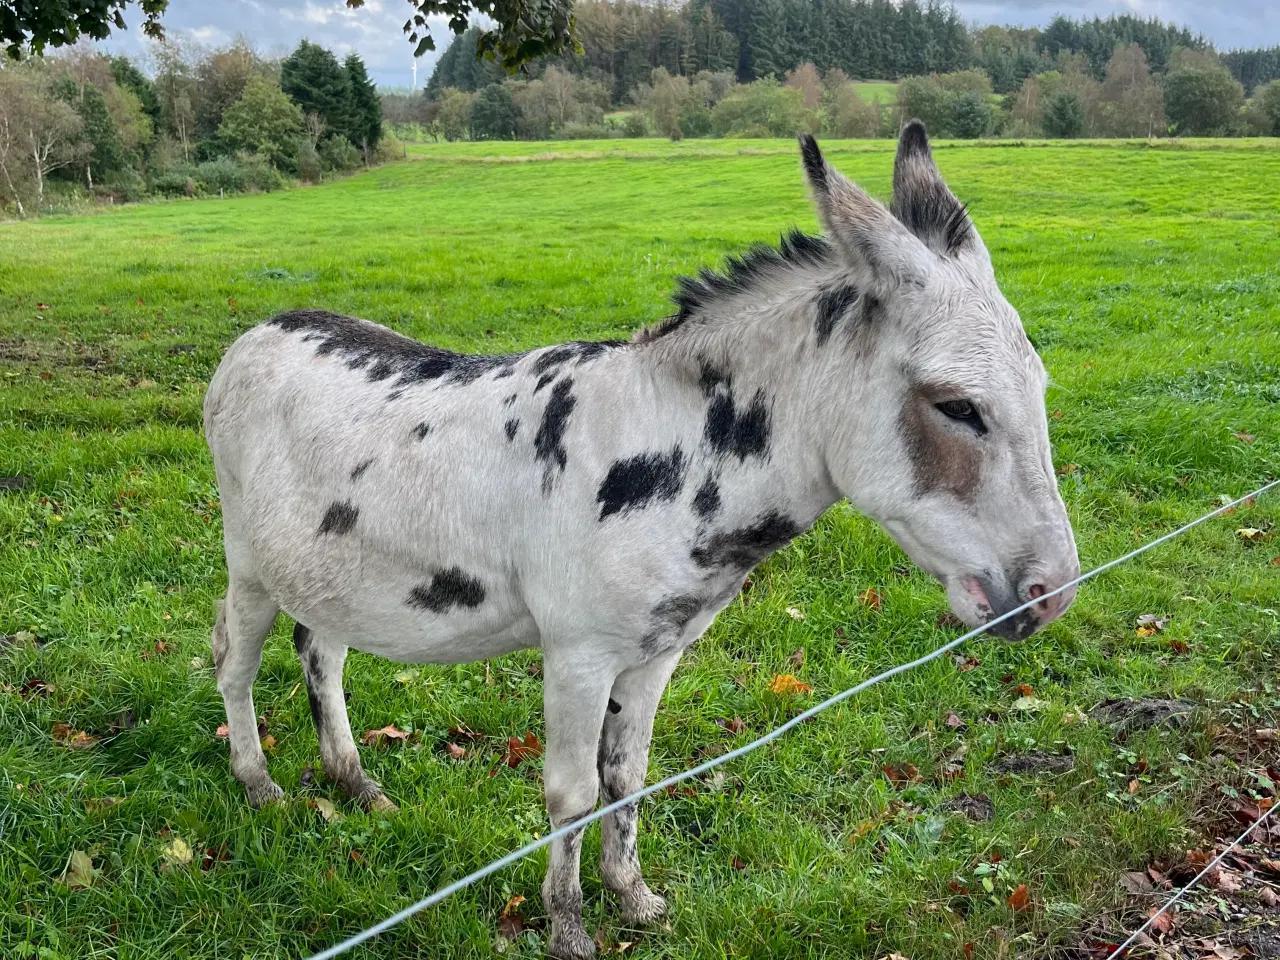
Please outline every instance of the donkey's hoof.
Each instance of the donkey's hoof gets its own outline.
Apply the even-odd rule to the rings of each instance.
[[[636,884],[629,892],[621,897],[622,903],[621,915],[625,923],[637,925],[647,925],[655,922],[667,912],[667,905],[664,898],[652,892],[642,880]]]
[[[596,954],[596,945],[581,926],[554,931],[547,947],[547,956],[553,960],[592,960]]]
[[[373,813],[392,814],[399,812],[399,807],[382,793],[380,792],[363,800],[365,806],[368,811]]]
[[[267,776],[260,781],[245,785],[246,795],[251,806],[257,809],[282,800],[284,796],[284,790]]]

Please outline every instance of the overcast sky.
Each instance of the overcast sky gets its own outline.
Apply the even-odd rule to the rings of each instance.
[[[349,10],[343,0],[172,0],[163,20],[166,29],[212,47],[228,42],[241,32],[262,52],[288,52],[304,37],[334,50],[340,57],[354,49],[365,60],[372,78],[381,86],[410,86],[413,49],[401,28],[413,9],[408,0],[367,0],[364,8]],[[1280,3],[1267,0],[1089,0],[1077,3],[1059,0],[954,0],[959,13],[969,22],[1044,26],[1059,11],[1077,17],[1126,12],[1142,16],[1156,16],[1202,33],[1220,49],[1280,45]],[[144,50],[136,7],[125,11],[130,28],[102,44],[108,49],[137,55]],[[436,57],[451,35],[443,19],[431,26],[439,50],[418,60],[418,86],[426,84]]]

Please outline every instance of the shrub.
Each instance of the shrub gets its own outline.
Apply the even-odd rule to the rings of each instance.
[[[992,125],[992,108],[990,103],[982,94],[972,91],[966,91],[955,98],[952,110],[952,124],[955,136],[962,139],[976,139],[988,133]]]
[[[362,162],[360,151],[351,142],[341,135],[333,135],[320,144],[319,153],[325,169],[331,170],[344,171],[357,168]]]
[[[773,80],[767,79],[740,88],[716,104],[712,112],[712,128],[716,135],[752,136],[754,130],[764,129],[764,136],[787,137],[812,130],[815,118],[811,111],[805,111],[802,94],[798,89],[783,87]]]
[[[1270,128],[1266,135],[1280,136],[1280,79],[1271,81],[1255,91],[1254,102],[1260,112],[1270,123]]]
[[[248,81],[240,98],[225,111],[218,132],[219,139],[231,148],[259,153],[269,157],[277,167],[285,166],[294,154],[296,138],[303,134],[303,116],[298,106],[276,86],[258,75]]]
[[[385,132],[379,140],[375,151],[377,160],[380,164],[405,159],[406,151],[403,143],[392,131]]]
[[[630,138],[641,138],[647,136],[648,132],[648,126],[644,113],[639,110],[635,110],[628,115],[623,126],[623,136]]]
[[[493,82],[485,87],[476,94],[472,102],[471,113],[471,125],[473,137],[478,140],[515,140],[517,129],[518,112],[512,92],[508,86]]]
[[[199,164],[195,171],[194,178],[198,187],[205,193],[235,193],[243,190],[246,182],[243,169],[231,159],[225,156]]]
[[[1063,89],[1058,91],[1048,98],[1045,104],[1042,125],[1046,137],[1065,139],[1079,137],[1084,127],[1085,118],[1083,106],[1080,97],[1075,92]]]
[[[113,172],[109,178],[100,184],[95,185],[95,194],[110,196],[121,202],[137,202],[145,197],[147,190],[146,183],[139,173],[131,167],[127,167],[120,170]]]
[[[567,140],[604,139],[614,136],[612,130],[604,125],[570,122],[565,125],[560,132],[560,138]]]
[[[154,176],[151,183],[152,192],[168,196],[193,196],[196,191],[196,186],[193,176],[194,168],[181,168],[164,172]]]
[[[1179,136],[1230,134],[1238,122],[1238,114],[1243,101],[1243,88],[1224,67],[1212,66],[1203,68],[1175,70],[1166,75],[1164,82],[1164,96],[1165,114]]]
[[[879,109],[877,105],[864,100],[852,83],[844,83],[834,91],[828,110],[828,120],[829,132],[837,138],[873,138],[878,134],[880,123]]]
[[[243,172],[246,188],[262,192],[271,192],[285,188],[286,183],[285,177],[275,167],[268,158],[259,154],[247,153],[239,153],[234,158]]]
[[[322,179],[323,165],[319,153],[307,138],[299,138],[294,161],[294,166],[299,177],[309,183],[317,183]]]

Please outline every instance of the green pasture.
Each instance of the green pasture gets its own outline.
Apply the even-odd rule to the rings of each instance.
[[[245,329],[286,308],[314,306],[360,315],[452,349],[500,353],[568,339],[618,337],[666,315],[674,279],[795,226],[817,229],[788,141],[645,141],[416,145],[405,162],[325,185],[276,194],[122,207],[90,217],[0,224],[0,782],[0,958],[139,960],[305,957],[546,831],[538,760],[502,765],[507,737],[542,732],[536,652],[466,666],[406,667],[354,653],[345,678],[356,735],[392,724],[414,735],[401,745],[361,747],[366,767],[402,809],[393,817],[364,814],[324,782],[299,666],[283,616],[268,644],[256,694],[285,803],[253,812],[230,772],[207,636],[224,581],[217,492],[201,431],[201,396],[223,350]],[[1231,805],[1274,793],[1253,730],[1278,726],[1280,496],[1214,521],[1085,587],[1069,615],[1022,646],[989,640],[871,690],[706,781],[643,805],[640,847],[650,882],[672,905],[669,929],[627,931],[598,879],[598,832],[587,835],[583,871],[588,929],[626,958],[960,958],[1050,957],[1139,923],[1153,902],[1127,896],[1122,874],[1176,858],[1230,826]],[[1280,153],[1275,140],[1208,144],[938,145],[937,160],[987,240],[999,279],[1053,375],[1047,400],[1059,477],[1086,568],[1113,557],[1260,484],[1280,467]],[[660,709],[649,777],[668,775],[764,732],[811,703],[954,637],[941,591],[868,521],[843,504],[753,575],[751,588],[686,656]],[[546,932],[539,890],[545,858],[536,855],[353,952],[360,959],[536,957]],[[882,198],[890,191],[891,144],[830,142],[830,160]],[[1113,726],[1133,697],[1184,700],[1182,722]],[[526,929],[512,945],[495,939],[502,908],[515,896]],[[780,673],[812,686],[812,693],[779,697],[769,687]],[[478,733],[459,761],[442,748],[458,727]],[[1169,619],[1160,632],[1137,631],[1143,613]]]

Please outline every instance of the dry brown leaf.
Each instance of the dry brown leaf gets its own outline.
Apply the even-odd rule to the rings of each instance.
[[[789,662],[797,668],[802,668],[805,662],[806,655],[804,647],[799,647],[789,658]]]
[[[172,840],[162,851],[162,858],[160,866],[161,872],[165,872],[189,865],[194,861],[194,854],[188,843],[180,837],[175,835]]]
[[[1026,885],[1023,884],[1016,887],[1007,899],[1008,905],[1016,912],[1021,912],[1026,910],[1029,905],[1029,895]]]
[[[980,660],[975,657],[958,654],[952,656],[958,670],[962,672],[968,672],[974,669],[980,665]]]
[[[277,741],[275,737],[271,735],[266,735],[260,739],[261,747],[266,753],[274,756],[277,750]]]
[[[774,676],[769,688],[771,692],[777,695],[800,695],[812,693],[812,686],[799,680],[791,674],[783,674]]]
[[[325,821],[329,823],[337,822],[343,819],[342,813],[338,812],[332,801],[322,797],[317,797],[308,800],[307,805],[316,810]]]
[[[224,723],[218,726],[215,733],[216,737],[225,739],[229,737],[229,729],[228,724]]]
[[[466,757],[466,750],[461,746],[447,741],[444,745],[446,751],[452,759],[461,760]]]
[[[94,868],[92,859],[86,851],[76,850],[70,854],[68,862],[61,877],[57,881],[71,889],[84,889],[91,886],[99,871]]]
[[[1132,796],[1137,794],[1140,789],[1140,781],[1135,778],[1129,781],[1128,788],[1128,793]]]
[[[83,731],[74,730],[69,724],[63,723],[54,724],[52,735],[55,742],[70,749],[77,750],[91,747],[98,742],[98,738],[94,737]]]
[[[1232,435],[1237,439],[1246,444],[1252,444],[1256,438],[1254,435],[1244,432],[1236,432]]]
[[[954,730],[962,729],[966,726],[965,721],[961,718],[953,711],[949,711],[946,715],[944,722],[947,727]]]
[[[1280,903],[1280,899],[1272,888],[1268,887],[1263,887],[1259,892],[1258,897],[1260,902],[1265,906],[1269,908],[1274,908]]]
[[[1019,697],[1033,697],[1035,692],[1033,687],[1030,684],[1022,683],[1013,688]]]
[[[1216,885],[1218,889],[1226,893],[1237,893],[1243,888],[1237,876],[1231,872],[1224,869],[1219,871]]]
[[[878,610],[882,608],[883,598],[879,591],[874,588],[868,588],[859,595],[859,601],[865,606],[874,610]]]
[[[891,783],[898,789],[921,781],[918,770],[913,764],[906,763],[891,765],[885,765],[881,768]]]
[[[502,911],[500,916],[505,917],[510,916],[522,903],[526,902],[526,898],[521,895],[513,895],[507,902]]]
[[[1152,933],[1162,936],[1165,936],[1172,932],[1174,926],[1173,919],[1168,911],[1156,915],[1159,908],[1153,908],[1147,916],[1151,919],[1148,928]]]
[[[1246,542],[1258,542],[1262,540],[1266,537],[1266,531],[1256,528],[1246,527],[1236,529],[1236,535],[1242,540]]]
[[[1146,873],[1139,871],[1126,872],[1121,879],[1121,884],[1129,894],[1139,894],[1151,892],[1154,888]]]
[[[744,732],[746,728],[745,722],[739,717],[736,716],[730,719],[721,718],[716,720],[717,725],[729,732],[733,734],[738,735]]]
[[[365,745],[382,745],[387,743],[407,740],[413,734],[403,731],[390,724],[383,728],[366,731],[360,742]]]
[[[503,761],[510,769],[518,766],[526,759],[543,754],[544,747],[531,731],[527,731],[523,740],[515,737],[509,737],[506,751]]]

